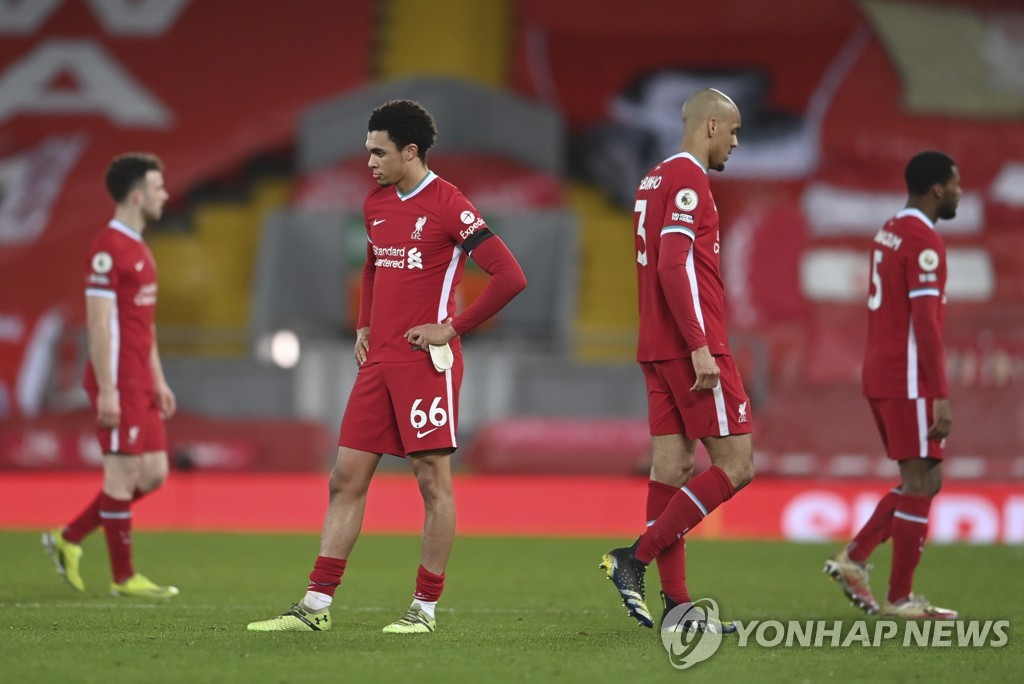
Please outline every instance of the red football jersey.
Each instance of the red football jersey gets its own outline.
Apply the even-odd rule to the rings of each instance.
[[[368,314],[361,310],[359,327],[370,326],[368,362],[388,361],[395,362],[422,361],[424,352],[414,350],[404,337],[406,331],[416,325],[442,322],[456,314],[455,289],[461,279],[467,254],[461,245],[488,228],[485,221],[476,209],[455,186],[430,171],[416,188],[404,196],[395,186],[379,187],[369,191],[364,203],[364,220],[368,239],[367,264],[372,270],[372,297]],[[449,343],[454,354],[461,355],[460,339],[456,337]]]
[[[868,338],[862,376],[865,396],[873,398],[946,398],[948,394],[942,345],[942,330],[945,312],[947,268],[945,246],[929,218],[916,209],[903,209],[890,219],[874,238],[870,272]]]
[[[133,388],[149,391],[153,389],[151,361],[157,292],[157,276],[155,262],[149,249],[140,234],[117,220],[113,220],[98,235],[90,248],[85,273],[86,297],[109,297],[114,303],[110,321],[111,339],[111,366],[118,389]],[[91,361],[86,370],[84,383],[87,390],[94,392],[98,389]]]
[[[693,350],[707,344],[712,355],[730,355],[724,320],[724,288],[720,270],[719,215],[711,193],[706,169],[689,153],[680,153],[669,158],[653,168],[640,183],[637,191],[634,211],[639,304],[638,361],[654,361],[689,357]],[[691,242],[684,264],[664,263],[665,241],[683,239]]]

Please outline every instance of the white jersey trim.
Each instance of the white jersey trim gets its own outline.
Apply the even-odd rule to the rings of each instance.
[[[909,399],[918,399],[918,353],[915,334],[912,320],[908,324],[907,361],[907,390]]]
[[[110,317],[108,324],[110,332],[110,343],[111,355],[110,362],[111,372],[115,387],[119,387],[118,379],[119,367],[120,338],[119,317],[116,298],[114,304],[111,310]]]
[[[935,230],[934,223],[922,212],[915,208],[904,208],[895,214],[895,218],[899,219],[908,216],[912,216],[918,218],[923,223],[931,229]]]
[[[142,237],[140,233],[117,219],[113,219],[108,223],[108,227],[113,229],[139,242],[142,242]]]
[[[677,159],[684,158],[689,160],[701,169],[704,174],[707,175],[707,170],[701,162],[696,159],[693,155],[687,152],[680,152],[665,159],[662,163],[665,163]]]
[[[451,259],[445,273],[441,294],[438,305],[438,323],[447,319],[447,307],[455,274],[463,251],[460,246],[454,246]],[[452,372],[450,368],[445,370],[447,407],[449,419],[449,430],[453,448],[457,448],[453,395],[453,385]]]
[[[730,435],[727,412],[724,400],[724,396],[721,381],[712,389],[716,410],[716,415],[718,422],[720,436],[724,437]]]
[[[702,332],[706,333],[704,321],[701,308],[696,274],[694,262],[694,250],[692,248],[688,253],[685,267],[688,280],[690,284],[691,295],[696,316]]]
[[[684,485],[681,490],[698,508],[703,516],[701,517],[706,517],[708,514],[707,508],[699,499],[695,494]]]
[[[452,447],[457,448],[455,421],[453,395],[453,382],[451,369],[445,369],[447,401],[448,419]]]
[[[91,296],[96,297],[107,298],[116,300],[116,293],[112,291],[95,288],[86,288],[85,292],[87,297]]]
[[[927,288],[925,289],[918,289],[909,291],[908,298],[913,298],[925,296],[940,296],[940,291],[936,288]]]
[[[691,229],[679,226],[669,226],[662,229],[661,234],[663,236],[669,233],[677,233],[684,234],[690,237],[691,241],[695,241],[695,233]]]
[[[416,187],[407,194],[403,195],[396,185],[396,192],[398,197],[403,202],[417,195],[432,182],[438,177],[434,172],[428,170],[427,174],[421,180]]]
[[[903,511],[896,510],[893,515],[897,518],[905,520],[922,524],[928,524],[928,518],[924,517],[916,516],[902,512]]]
[[[918,435],[919,445],[919,456],[925,459],[928,455],[928,427],[926,405],[926,398],[917,398],[915,401],[916,405]]]
[[[451,292],[454,276],[458,266],[462,252],[462,248],[456,245],[453,249],[453,253],[445,274],[437,310],[438,324],[444,321],[448,318],[447,307]]]

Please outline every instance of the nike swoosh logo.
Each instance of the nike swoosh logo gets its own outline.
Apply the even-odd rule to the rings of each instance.
[[[417,436],[418,438],[422,438],[437,430],[438,429],[440,429],[436,427],[429,430],[423,432],[419,431],[417,431]]]
[[[375,219],[372,224],[374,226],[375,226],[386,221],[388,219]]]

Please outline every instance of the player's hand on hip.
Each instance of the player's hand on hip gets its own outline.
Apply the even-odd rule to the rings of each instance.
[[[119,425],[121,413],[119,397],[119,392],[115,389],[109,390],[100,390],[97,399],[97,421],[100,426],[106,428],[113,428]]]
[[[356,340],[354,350],[354,356],[358,366],[362,366],[366,362],[369,349],[369,339],[370,327],[365,327],[356,330]]]
[[[952,424],[952,414],[950,400],[947,398],[933,400],[933,423],[929,429],[927,437],[930,439],[939,440],[945,439],[950,433]]]
[[[172,390],[165,383],[156,389],[158,402],[161,413],[161,417],[166,420],[172,417],[176,411],[176,398]]]
[[[719,383],[720,371],[716,363],[707,346],[705,345],[693,351],[691,355],[691,360],[694,367],[696,380],[690,391],[713,390]]]
[[[415,326],[405,333],[405,339],[417,350],[428,351],[428,345],[444,345],[458,335],[451,324],[451,317],[441,323],[424,324]]]

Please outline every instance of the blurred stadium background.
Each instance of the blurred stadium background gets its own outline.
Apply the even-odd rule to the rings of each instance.
[[[142,527],[319,529],[324,474],[333,461],[338,423],[356,371],[351,355],[362,244],[361,200],[372,182],[365,168],[365,121],[372,107],[397,96],[419,99],[439,118],[440,139],[429,166],[461,187],[520,258],[531,286],[490,325],[467,336],[458,466],[463,531],[625,534],[641,519],[648,446],[642,378],[634,362],[635,282],[630,207],[636,179],[679,146],[678,108],[692,90],[709,84],[730,93],[744,113],[741,147],[712,187],[723,218],[723,264],[735,352],[752,398],[759,481],[701,535],[809,540],[842,537],[866,517],[897,471],[885,458],[857,381],[864,339],[868,244],[883,221],[903,204],[902,165],[916,150],[940,148],[959,160],[965,193],[957,219],[940,225],[950,251],[947,357],[956,423],[948,443],[947,486],[937,504],[931,535],[943,541],[1024,542],[1024,12],[1018,0],[809,0],[601,3],[584,0],[294,0],[286,6],[272,0],[38,0],[0,4],[0,488],[0,527],[54,525],[93,492],[99,457],[80,380],[86,359],[81,276],[84,250],[111,213],[101,174],[114,154],[138,148],[162,156],[172,200],[166,217],[145,236],[160,266],[158,328],[165,369],[181,410],[168,427],[175,476],[138,519]],[[371,503],[368,530],[416,531],[420,513],[411,479],[396,473],[381,484],[409,504],[399,512]],[[259,519],[244,502],[286,484],[310,495],[308,508]],[[469,302],[482,285],[481,273],[468,268],[459,296]],[[498,500],[517,511],[514,522],[496,514]]]

